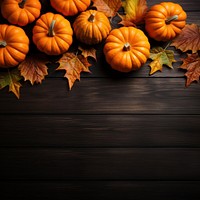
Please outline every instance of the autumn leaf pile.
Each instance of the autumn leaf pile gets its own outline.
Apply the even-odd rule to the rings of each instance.
[[[80,76],[82,72],[90,72],[89,68],[91,65],[88,58],[92,58],[98,62],[96,55],[96,49],[92,46],[84,46],[78,45],[77,49],[70,50],[62,54],[56,61],[52,61],[52,58],[38,51],[36,55],[31,50],[24,61],[14,68],[4,69],[0,70],[0,89],[8,86],[10,91],[14,93],[18,99],[20,96],[20,88],[22,85],[23,81],[29,81],[32,85],[37,84],[41,84],[42,82],[48,74],[48,63],[57,62],[58,64],[56,71],[63,70],[65,71],[64,77],[68,80],[70,91],[76,80],[80,80]],[[187,77],[186,86],[188,86],[194,81],[198,81],[200,74],[200,59],[199,55],[200,45],[200,27],[196,24],[186,24],[179,35],[171,41],[167,41],[163,47],[161,42],[159,46],[151,48],[149,60],[152,60],[149,64],[150,70],[150,75],[162,70],[163,66],[167,66],[173,69],[173,63],[176,62],[173,50],[168,50],[168,46],[173,46],[181,51],[187,53],[187,57],[182,60],[182,64],[179,68],[186,70],[185,76]],[[119,24],[115,27],[125,26],[144,27],[140,25],[145,23],[145,16],[149,9],[146,0],[92,0],[92,3],[88,9],[95,9],[102,12],[110,19],[111,24],[114,17],[119,17]]]

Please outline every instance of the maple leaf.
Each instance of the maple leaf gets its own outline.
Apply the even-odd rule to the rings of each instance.
[[[121,0],[92,0],[93,2],[93,6],[97,8],[97,10],[102,12],[108,17],[114,17],[119,9],[122,5],[122,4]]]
[[[158,71],[162,71],[163,65],[167,65],[168,67],[173,68],[172,66],[172,62],[176,62],[174,58],[174,52],[170,50],[163,49],[162,47],[157,47],[150,50],[150,59],[154,60],[148,65],[151,67],[150,75],[151,75],[156,72]]]
[[[200,58],[198,54],[199,53],[196,53],[192,54],[188,54],[188,57],[184,59],[183,58],[183,63],[179,68],[187,70],[187,73],[186,71],[185,75],[187,78],[186,83],[186,87],[188,87],[193,81],[197,81],[198,83],[200,76]]]
[[[4,73],[0,74],[0,89],[2,89],[7,86],[9,86],[9,92],[13,92],[18,99],[20,98],[20,87],[22,86],[19,82],[22,78],[22,76],[21,76],[19,71],[16,67],[15,69],[11,70],[9,68],[7,72],[2,72]]]
[[[18,68],[20,71],[22,76],[24,77],[25,81],[28,80],[30,81],[32,85],[35,83],[41,83],[43,79],[44,79],[46,75],[48,75],[47,69],[48,69],[46,65],[47,61],[45,58],[40,55],[33,55],[31,56],[27,56],[25,60],[21,63],[19,64]]]
[[[121,24],[125,26],[134,26],[140,24],[144,21],[144,18],[148,8],[147,5],[146,0],[124,0],[126,1],[122,2],[122,7],[124,8],[125,14],[126,15],[118,15],[120,16],[122,20],[119,24]]]
[[[56,70],[65,70],[66,72],[67,73],[63,76],[66,77],[68,79],[69,85],[69,87],[70,91],[74,83],[77,79],[80,80],[80,76],[81,72],[90,72],[89,68],[91,65],[88,61],[86,57],[85,59],[83,55],[77,55],[73,53],[65,53],[60,59],[59,61],[60,65]]]
[[[180,51],[185,52],[189,50],[192,50],[192,53],[196,53],[199,49],[200,51],[200,28],[199,26],[195,24],[190,24],[192,25],[187,24],[182,30],[180,34],[174,39],[171,45],[171,46],[175,46],[176,48],[182,50]]]
[[[96,49],[89,47],[91,48],[85,48],[84,46],[84,48],[80,46],[78,48],[82,53],[81,54],[85,57],[83,58],[91,57],[95,59],[95,61],[97,61],[96,54]]]

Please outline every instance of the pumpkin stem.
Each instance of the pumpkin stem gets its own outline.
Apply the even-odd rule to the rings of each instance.
[[[178,19],[178,15],[173,15],[175,16],[172,16],[166,19],[165,22],[166,24],[170,24],[170,22]]]
[[[130,51],[130,44],[128,42],[124,44],[123,51]]]
[[[88,19],[88,21],[93,23],[95,18],[95,15],[92,13]]]
[[[0,41],[0,47],[6,47],[7,45],[6,41]]]
[[[23,0],[18,4],[20,8],[24,8],[24,6],[26,2],[26,0]]]
[[[53,37],[55,35],[54,31],[54,27],[56,20],[52,20],[52,21],[49,28],[48,35],[49,37]]]

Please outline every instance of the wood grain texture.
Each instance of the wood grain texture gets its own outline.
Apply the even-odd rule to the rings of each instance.
[[[177,68],[181,65],[180,57],[183,58],[187,55],[171,47],[168,48],[175,51],[175,57],[178,62],[173,64],[174,70],[164,67],[162,73],[158,72],[149,77],[149,61],[138,71],[124,74],[113,71],[106,62],[102,51],[103,43],[97,46],[97,63],[90,59],[92,65],[91,70],[92,74],[82,73],[80,83],[76,82],[70,93],[68,89],[67,80],[63,78],[64,71],[54,72],[59,63],[49,64],[48,75],[42,85],[31,86],[28,82],[22,83],[21,99],[17,100],[13,94],[8,94],[7,88],[0,91],[0,183],[1,187],[0,200],[44,200],[53,199],[59,200],[63,199],[78,200],[85,199],[90,200],[144,200],[148,199],[161,200],[200,200],[200,99],[199,84],[192,84],[189,88],[185,88],[184,71]],[[193,23],[200,24],[200,0],[180,0],[175,2],[180,4],[187,13],[187,23]],[[46,0],[40,0],[42,4],[42,14],[49,11],[56,12]],[[31,37],[33,24],[24,27],[27,34]],[[158,0],[147,1],[149,7],[162,1]],[[150,40],[152,46],[160,45],[164,47],[166,43],[158,43]],[[31,41],[31,53],[39,53]],[[71,50],[76,49],[79,44],[75,39]],[[0,15],[0,23],[9,23],[4,18]],[[57,57],[52,57],[51,61],[56,61]],[[68,18],[72,22],[74,18]],[[113,28],[118,26],[114,23]]]
[[[134,181],[59,181],[48,182],[46,181],[33,181],[35,182],[27,181],[23,182],[19,181],[13,181],[11,182],[3,182],[1,189],[5,192],[0,196],[5,200],[18,200],[22,199],[37,200],[52,199],[61,200],[66,199],[75,200],[86,199],[103,200],[101,199],[108,200],[112,199],[119,200],[125,199],[128,200],[135,200],[148,199],[150,198],[156,200],[199,200],[200,196],[199,188],[200,186],[200,181]]]
[[[200,134],[199,115],[121,115],[0,115],[0,125],[1,129],[0,136],[0,147],[63,147],[67,148],[74,147],[74,148],[79,147],[129,147],[137,148],[146,147],[193,147],[200,147]]]
[[[49,179],[64,180],[68,179],[73,180],[107,180],[111,179],[118,180],[179,180],[200,180],[200,148],[191,148],[193,149],[181,148],[177,149],[171,148],[96,148],[36,148],[37,149],[27,148],[20,149],[12,148],[1,148],[1,153],[0,158],[1,162],[0,169],[0,175],[1,179],[13,180],[18,179],[24,180],[29,179],[34,180],[43,179],[47,180]]]
[[[132,79],[122,78],[108,79],[104,78],[100,79],[82,79],[80,83],[77,81],[73,88],[73,91],[69,92],[68,89],[67,80],[54,78],[54,79],[47,80],[41,85],[37,85],[32,87],[28,84],[23,87],[21,94],[21,99],[17,101],[14,99],[12,95],[8,95],[6,90],[0,92],[0,103],[1,107],[0,114],[16,113],[20,114],[27,113],[37,113],[72,114],[90,114],[135,114],[200,114],[200,101],[199,84],[192,84],[187,90],[184,86],[185,82],[184,78],[175,79],[165,78],[158,78],[150,79],[136,78]]]

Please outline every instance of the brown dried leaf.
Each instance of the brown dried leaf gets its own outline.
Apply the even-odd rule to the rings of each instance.
[[[175,46],[176,48],[182,50],[180,51],[185,52],[189,50],[192,50],[192,53],[196,53],[199,49],[200,51],[200,27],[198,25],[194,24],[189,25],[187,24],[182,30],[178,37],[175,38],[172,43],[171,46]]]
[[[9,86],[9,92],[13,92],[18,99],[20,98],[20,87],[22,86],[19,81],[23,78],[22,77],[20,74],[19,70],[16,68],[12,70],[8,69],[8,71],[1,74],[0,75],[0,89],[2,89],[7,86]]]
[[[196,53],[192,54],[188,54],[188,57],[184,59],[183,60],[183,64],[179,67],[182,69],[184,69],[188,71],[185,74],[185,75],[187,78],[186,83],[186,87],[188,87],[193,81],[197,81],[198,83],[200,76],[200,58],[198,54],[199,53]]]
[[[65,53],[61,58],[59,61],[60,65],[56,70],[65,70],[66,72],[64,76],[65,77],[68,79],[69,85],[69,87],[70,91],[74,83],[77,79],[80,80],[80,76],[81,72],[90,72],[89,68],[91,65],[88,61],[86,57],[85,59],[83,55],[76,55],[73,53]]]
[[[125,15],[122,15],[120,16],[122,20],[119,24],[121,24],[125,26],[134,26],[140,24],[144,22],[144,18],[148,8],[147,5],[146,0],[125,0],[122,4],[123,7],[125,12]]]
[[[92,5],[97,8],[97,10],[102,12],[108,17],[114,17],[119,9],[122,5],[122,4],[121,0],[92,0],[94,4]]]
[[[95,59],[95,61],[97,61],[96,54],[96,49],[92,48],[86,48],[79,46],[78,48],[82,53],[81,54],[85,57],[83,58],[91,57]]]
[[[30,81],[32,85],[35,83],[41,83],[43,79],[44,79],[46,75],[48,75],[47,69],[48,69],[46,65],[47,61],[45,58],[39,55],[35,55],[33,56],[27,56],[25,60],[21,63],[19,64],[18,68],[20,71],[22,76],[24,77],[25,81],[28,80]]]

